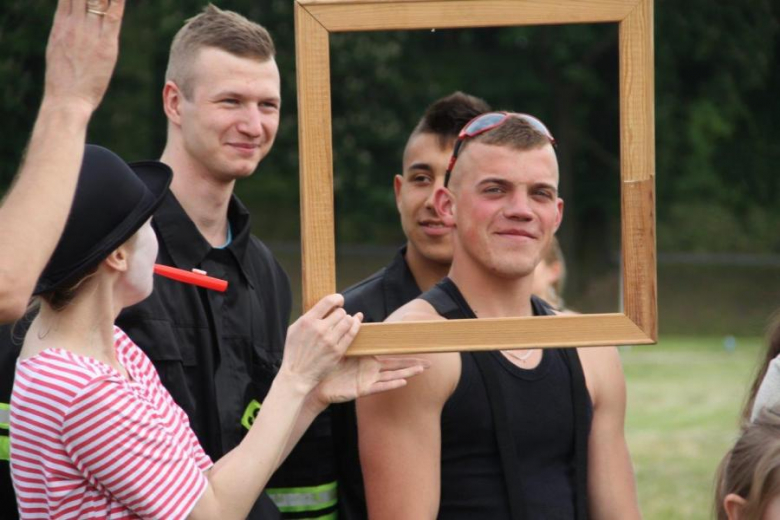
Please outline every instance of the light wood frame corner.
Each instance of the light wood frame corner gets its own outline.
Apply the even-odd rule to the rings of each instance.
[[[504,319],[464,320],[364,325],[348,353],[354,355],[514,348],[646,344],[657,342],[657,299],[655,225],[654,63],[653,48],[653,0],[449,0],[297,0],[295,4],[295,25],[299,127],[302,236],[303,303],[306,310],[325,295],[336,291],[329,46],[329,33],[346,32],[613,22],[619,23],[621,199],[623,313]]]

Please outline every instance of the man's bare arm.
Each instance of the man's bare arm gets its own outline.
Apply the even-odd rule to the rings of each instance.
[[[596,520],[629,520],[641,518],[638,505],[633,471],[624,433],[626,398],[625,382],[617,349],[612,347],[578,349],[593,400],[593,421],[589,440],[588,483],[590,517]]]
[[[0,206],[0,323],[14,320],[22,315],[37,280],[47,263],[60,237],[70,210],[82,160],[88,122],[104,95],[117,59],[119,35],[125,0],[113,0],[105,16],[87,13],[85,0],[59,0],[47,48],[44,96],[26,153],[14,183]]]
[[[373,520],[398,519],[431,520],[437,517],[440,497],[440,475],[441,441],[440,419],[442,408],[454,389],[460,372],[460,359],[458,354],[431,354],[422,356],[431,362],[431,367],[424,373],[409,381],[404,388],[357,400],[357,410],[361,464],[363,472],[369,516]],[[422,319],[440,319],[424,301],[415,300],[392,315],[387,321]]]

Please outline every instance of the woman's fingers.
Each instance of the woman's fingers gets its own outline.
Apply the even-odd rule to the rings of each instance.
[[[404,368],[418,365],[427,368],[431,366],[431,363],[428,359],[411,357],[389,357],[384,356],[375,358],[379,361],[381,371],[402,369]]]
[[[72,9],[72,0],[59,0],[55,12],[55,19],[54,17],[55,22],[60,18],[66,16],[70,14]]]
[[[326,296],[317,302],[305,315],[315,319],[322,319],[329,315],[335,308],[342,307],[344,300],[342,295],[338,294],[333,294]]]
[[[389,370],[380,370],[377,376],[377,380],[368,388],[364,396],[395,389],[405,386],[408,379],[420,374],[430,366],[430,363],[424,360],[414,360],[413,364],[404,368]]]
[[[344,309],[340,307],[336,307],[329,314],[320,319],[321,325],[325,331],[327,331],[333,328],[338,324],[342,322],[348,315]]]
[[[417,364],[404,368],[392,370],[381,370],[378,375],[377,380],[379,382],[385,382],[400,379],[406,379],[422,373],[427,367]]]
[[[111,40],[116,40],[118,37],[125,8],[125,0],[112,0],[103,20],[103,36]]]
[[[358,332],[362,323],[363,315],[362,313],[358,313],[350,318],[351,322],[351,326],[341,336],[338,341],[341,348],[342,346],[344,351],[346,351],[347,347],[351,344]]]
[[[359,395],[365,396],[402,387],[407,384],[407,379],[418,375],[431,366],[429,360],[418,358],[378,358],[374,357],[371,361],[378,364],[373,375],[372,380],[367,386],[364,381]]]
[[[339,309],[343,313],[338,319],[338,321],[333,322],[329,320],[323,320],[322,326],[324,327],[323,341],[326,345],[336,347],[340,352],[341,343],[342,339],[348,334],[354,325],[355,319],[343,312],[343,310]]]
[[[348,315],[344,312],[343,316],[328,331],[325,339],[329,345],[333,345],[342,356],[349,346],[358,332],[362,321],[362,314],[359,313],[353,317]]]
[[[96,38],[99,37],[102,30],[103,20],[107,11],[107,5],[105,10],[103,9],[104,3],[98,0],[88,0],[84,2],[74,0],[74,8],[80,13],[82,9],[78,4],[84,4],[83,13],[84,11],[84,28]]]
[[[401,379],[385,382],[375,382],[366,392],[360,396],[363,397],[399,388],[405,386],[407,383],[406,379]]]

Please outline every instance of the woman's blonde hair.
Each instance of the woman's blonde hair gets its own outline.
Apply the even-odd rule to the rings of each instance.
[[[565,310],[565,304],[563,294],[566,278],[566,266],[564,257],[557,237],[553,235],[549,244],[543,254],[541,262],[548,266],[559,264],[559,274],[556,280],[547,287],[545,294],[538,295],[543,298],[557,310]]]

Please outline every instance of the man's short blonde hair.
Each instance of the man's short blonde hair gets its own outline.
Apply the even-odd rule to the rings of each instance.
[[[203,12],[188,20],[175,36],[171,46],[165,79],[176,83],[185,97],[190,98],[193,90],[193,64],[200,50],[205,47],[217,48],[239,57],[256,59],[262,63],[275,57],[275,48],[272,38],[265,28],[237,13],[220,9],[211,3],[204,8]]]

